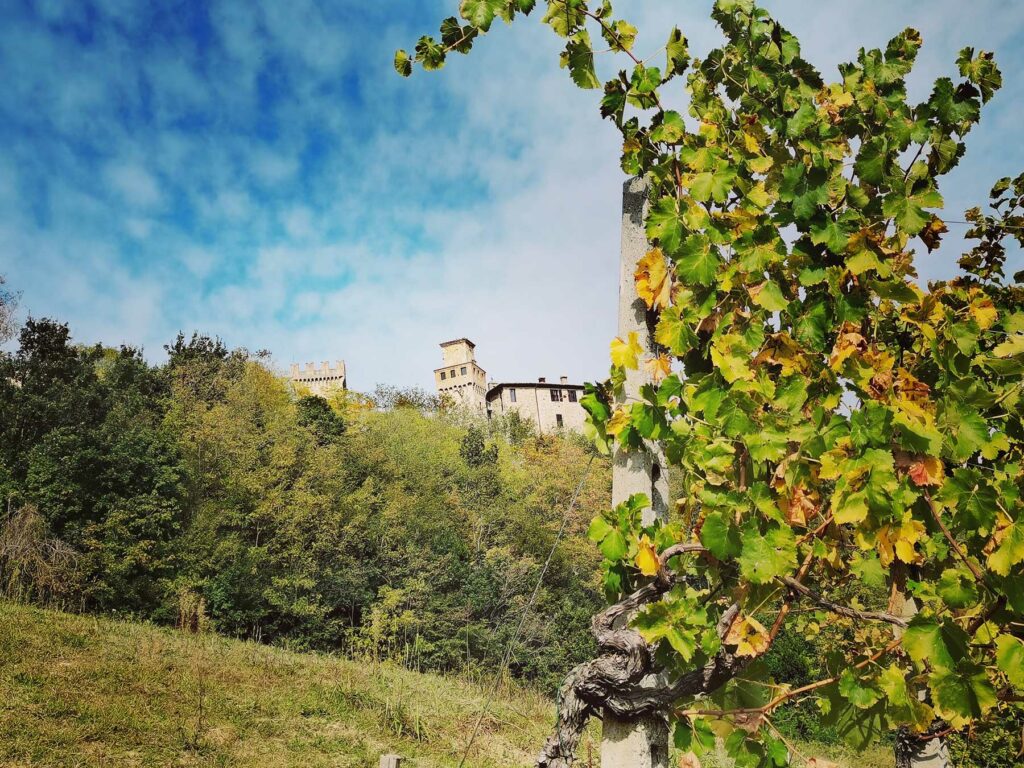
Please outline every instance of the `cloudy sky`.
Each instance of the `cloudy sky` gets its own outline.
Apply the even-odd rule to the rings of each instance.
[[[597,379],[607,368],[607,341],[614,335],[621,183],[614,128],[598,119],[595,92],[579,92],[557,66],[558,43],[534,15],[508,28],[498,22],[469,58],[455,57],[445,70],[402,80],[392,72],[392,55],[455,11],[457,0],[211,0],[4,0],[0,5],[0,270],[23,295],[22,312],[69,321],[77,341],[140,345],[154,362],[179,329],[221,335],[229,345],[271,350],[276,363],[345,358],[353,388],[369,389],[377,382],[429,386],[443,340],[466,335],[476,341],[479,362],[499,381],[566,374],[575,379]],[[926,43],[911,81],[911,97],[925,99],[935,76],[955,74],[955,55],[964,44],[995,51],[1007,82],[968,139],[968,157],[943,184],[950,218],[983,198],[995,177],[1024,170],[1024,3],[987,1],[779,0],[765,3],[802,42],[804,53],[830,80],[860,46],[877,47],[908,25],[921,29]],[[721,41],[708,17],[711,0],[619,0],[615,10],[641,28],[636,50],[643,56],[660,49],[673,23],[679,23],[698,57]],[[960,248],[955,236],[938,253],[920,259],[924,277],[949,274]]]

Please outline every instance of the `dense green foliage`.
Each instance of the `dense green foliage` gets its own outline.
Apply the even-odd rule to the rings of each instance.
[[[0,534],[0,585],[6,593],[85,610],[114,611],[192,627],[208,617],[219,632],[313,648],[358,650],[431,669],[494,669],[543,564],[566,505],[588,462],[589,449],[572,439],[530,437],[521,423],[462,425],[456,415],[404,407],[376,411],[357,397],[317,398],[294,392],[259,360],[201,335],[169,344],[167,364],[150,367],[135,350],[74,346],[64,325],[32,319],[22,328],[18,350],[0,358],[0,492],[6,511]],[[594,463],[565,542],[557,553],[513,664],[513,674],[553,687],[566,667],[590,652],[587,624],[598,603],[597,560],[581,534],[609,492],[607,464]]]
[[[915,248],[935,250],[946,230],[939,184],[966,151],[965,138],[1003,82],[992,55],[966,46],[922,103],[909,102],[906,81],[923,41],[916,29],[902,30],[881,50],[860,50],[830,83],[802,55],[799,41],[752,0],[717,0],[712,15],[726,40],[701,58],[692,58],[682,31],[674,28],[654,62],[633,53],[639,32],[604,1],[548,0],[543,22],[566,43],[560,63],[581,88],[598,88],[594,30],[627,68],[604,83],[599,112],[622,133],[622,169],[647,181],[650,203],[645,222],[651,248],[636,269],[637,292],[646,303],[658,348],[644,350],[635,335],[611,342],[612,373],[583,399],[597,443],[609,451],[664,451],[684,490],[678,519],[643,527],[639,496],[596,519],[591,531],[605,557],[606,591],[617,597],[645,584],[677,584],[633,620],[670,674],[712,669],[711,683],[674,701],[678,742],[706,752],[716,731],[740,765],[782,765],[795,758],[772,726],[784,707],[814,703],[838,731],[858,745],[898,727],[902,744],[921,744],[929,734],[965,732],[981,723],[1018,718],[1024,680],[1024,275],[1006,276],[1004,240],[1023,242],[1024,176],[1000,179],[991,191],[990,212],[968,211],[975,247],[961,257],[956,278],[922,287],[916,279]],[[451,52],[466,53],[494,22],[532,12],[534,0],[461,0],[460,15],[441,24],[441,41],[421,37],[412,57],[400,50],[394,61],[399,74],[439,69]],[[786,631],[820,647],[816,680],[795,688],[774,677],[764,658]],[[650,376],[638,399],[624,397],[623,383],[630,368]]]

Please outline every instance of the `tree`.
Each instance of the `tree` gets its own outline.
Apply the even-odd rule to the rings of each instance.
[[[14,336],[15,326],[14,313],[17,308],[18,301],[20,297],[19,294],[12,292],[4,288],[6,281],[4,276],[0,274],[0,343],[4,343]]]
[[[424,411],[437,411],[442,407],[441,397],[417,387],[401,387],[385,384],[378,384],[370,398],[376,407],[385,410],[391,410],[403,408],[412,408]]]
[[[311,430],[315,436],[319,444],[323,445],[336,440],[342,436],[347,428],[341,416],[337,415],[325,398],[317,396],[303,396],[296,401],[299,423]]]
[[[152,611],[163,599],[162,585],[169,575],[174,540],[181,524],[181,480],[174,440],[162,427],[161,398],[166,395],[165,379],[144,362],[139,351],[127,348],[116,350],[73,345],[66,324],[30,318],[20,332],[18,351],[0,361],[0,489],[13,503],[32,505],[21,512],[21,530],[46,551],[59,554],[58,562],[75,562],[75,584],[59,583],[57,576],[70,577],[71,569],[34,567],[44,585],[39,591],[67,599],[77,596],[79,605],[135,611]]]
[[[0,357],[0,458],[15,479],[22,482],[27,477],[32,452],[46,436],[62,429],[70,439],[78,439],[102,418],[102,399],[95,385],[95,365],[101,354],[97,348],[81,350],[72,345],[68,326],[45,319],[29,318],[19,333],[19,348],[12,355]]]
[[[685,491],[677,520],[644,527],[639,513],[650,502],[639,496],[595,519],[590,532],[604,555],[605,588],[614,603],[594,620],[601,656],[573,670],[561,692],[558,727],[537,765],[568,766],[586,720],[602,706],[623,717],[659,710],[673,715],[679,748],[701,754],[720,736],[739,765],[782,765],[797,757],[771,722],[779,707],[809,700],[855,744],[864,745],[880,730],[899,729],[897,762],[905,765],[934,734],[960,731],[1019,706],[1024,688],[1024,501],[1024,423],[1024,288],[1005,280],[1003,239],[1022,236],[1020,209],[1024,176],[999,181],[992,190],[992,213],[968,212],[977,246],[960,260],[961,275],[923,288],[915,281],[914,248],[936,249],[946,229],[938,183],[965,152],[964,138],[1002,82],[991,54],[964,47],[957,59],[958,78],[939,77],[927,101],[910,104],[904,83],[923,41],[914,29],[903,30],[883,50],[861,50],[830,84],[800,54],[799,41],[751,0],[718,0],[712,15],[726,37],[724,45],[692,60],[684,34],[673,28],[657,65],[632,53],[638,31],[603,2],[549,0],[543,21],[566,42],[560,61],[580,88],[599,88],[591,30],[600,34],[611,53],[629,58],[628,68],[604,83],[600,111],[623,135],[622,169],[649,183],[648,238],[653,246],[635,275],[660,347],[649,357],[633,337],[612,341],[610,379],[589,387],[583,403],[600,447],[644,451],[659,442]],[[440,42],[427,35],[394,58],[398,73],[439,69],[450,52],[467,53],[498,17],[508,21],[534,10],[535,0],[462,0],[459,15],[442,22]],[[763,659],[784,630],[811,638],[827,629],[824,676],[799,689],[775,684]],[[657,382],[626,407],[612,405],[627,369],[648,366]],[[684,78],[688,115],[664,107],[660,95]],[[637,681],[656,668],[668,673],[665,687],[640,688]],[[617,628],[623,615],[633,615],[630,629]]]
[[[463,460],[468,466],[476,468],[495,463],[498,457],[498,449],[496,444],[486,445],[483,429],[476,425],[470,425],[461,441],[460,454]]]

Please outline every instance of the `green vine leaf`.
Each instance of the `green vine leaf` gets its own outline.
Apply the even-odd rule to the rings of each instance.
[[[1024,640],[1004,633],[996,639],[996,657],[999,668],[1005,674],[1010,683],[1020,691],[1024,689]]]
[[[771,525],[763,536],[753,526],[746,526],[742,536],[742,550],[738,559],[743,577],[755,584],[766,584],[779,577],[787,575],[796,569],[796,540],[792,529]]]
[[[594,67],[594,57],[589,36],[585,30],[581,30],[569,40],[563,57],[563,65],[569,68],[573,81],[582,89],[592,89],[601,87],[601,83],[596,75]]]
[[[488,31],[495,17],[503,8],[505,4],[504,0],[461,0],[459,11],[462,18],[466,20],[469,24],[483,32]]]

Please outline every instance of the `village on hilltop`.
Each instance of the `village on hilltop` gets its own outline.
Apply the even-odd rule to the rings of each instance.
[[[487,380],[486,372],[476,361],[474,343],[466,337],[442,342],[442,366],[433,370],[437,394],[470,411],[484,414],[489,418],[515,412],[522,418],[533,422],[541,434],[562,430],[581,430],[587,414],[579,403],[583,390],[583,385],[569,383],[567,376],[561,376],[558,382],[549,382],[542,376],[534,382],[496,382]],[[322,396],[332,391],[347,388],[345,361],[338,360],[333,368],[326,360],[318,366],[311,362],[302,367],[294,362],[290,368],[290,380],[305,387],[313,394]]]

